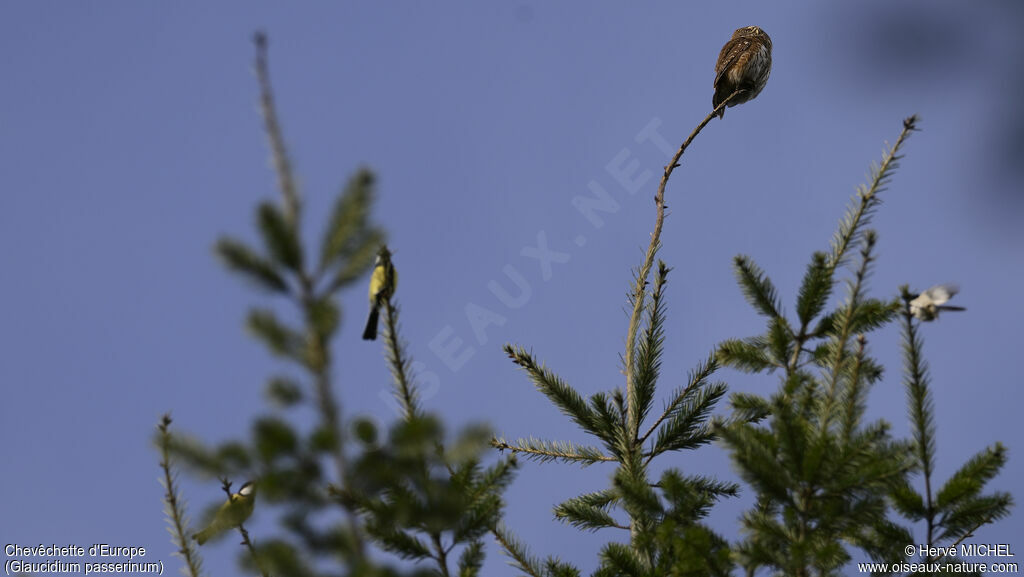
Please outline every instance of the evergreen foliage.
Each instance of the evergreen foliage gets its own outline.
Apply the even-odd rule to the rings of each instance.
[[[998,442],[971,457],[937,490],[933,489],[936,456],[934,406],[927,364],[923,357],[923,342],[920,332],[922,323],[914,318],[909,303],[916,297],[903,285],[900,290],[903,306],[901,313],[904,361],[904,381],[912,430],[911,454],[924,485],[923,492],[915,489],[908,478],[893,490],[891,496],[895,509],[907,520],[925,523],[924,543],[929,549],[959,545],[981,526],[1006,517],[1013,504],[1012,496],[1005,492],[982,494],[985,485],[995,477],[1007,461],[1007,449]],[[947,556],[936,557],[926,555],[920,561],[924,563],[945,565],[962,563],[960,559]],[[964,574],[981,575],[976,572]]]
[[[660,245],[660,235],[665,215],[664,191],[669,178],[689,144],[714,116],[714,111],[700,123],[666,167],[655,200],[658,214],[645,259],[635,274],[629,297],[631,312],[622,369],[626,377],[625,387],[585,397],[522,347],[505,345],[505,353],[525,372],[536,388],[576,425],[598,442],[598,446],[582,446],[567,442],[523,438],[513,441],[497,438],[492,441],[493,446],[542,462],[557,461],[589,465],[599,462],[615,463],[611,485],[603,491],[580,495],[555,506],[556,519],[587,531],[614,529],[628,533],[628,543],[607,542],[601,550],[595,576],[728,575],[734,564],[726,540],[702,523],[714,502],[738,494],[737,485],[667,467],[655,481],[648,470],[654,458],[670,453],[696,449],[717,439],[708,417],[725,394],[726,384],[710,380],[720,363],[714,355],[691,372],[688,384],[672,392],[659,416],[651,418],[664,356],[665,292],[670,268],[659,260],[650,289],[649,280]],[[515,567],[529,576],[579,575],[578,569],[553,557],[541,562],[504,528],[499,540]],[[772,314],[775,301],[771,285],[761,285],[758,299],[767,314]],[[758,271],[749,269],[756,282]]]
[[[887,423],[863,421],[870,387],[882,378],[882,368],[867,352],[867,335],[897,318],[901,303],[867,297],[866,288],[878,235],[868,225],[901,157],[899,152],[908,135],[916,129],[916,117],[910,117],[895,145],[885,151],[881,164],[870,168],[868,184],[859,187],[831,242],[830,251],[814,253],[798,291],[796,325],[784,318],[770,278],[748,257],[736,257],[736,277],[753,308],[770,319],[764,335],[721,343],[718,357],[725,364],[746,372],[783,371],[779,391],[765,399],[743,394],[732,397],[734,409],[743,416],[769,415],[764,422],[735,422],[717,428],[743,479],[754,489],[758,504],[743,517],[744,538],[735,545],[736,558],[749,575],[764,567],[782,575],[837,575],[852,556],[847,547],[856,547],[881,563],[904,558],[903,545],[922,542],[891,519],[893,507],[909,521],[927,520],[925,543],[934,544],[960,539],[983,524],[1005,516],[1011,503],[1009,494],[978,495],[982,487],[1006,460],[1001,444],[978,455],[961,470],[971,503],[961,509],[953,505],[943,511],[931,500],[930,479],[935,454],[932,404],[914,321],[908,306],[903,307],[908,397],[914,434],[912,442],[893,439]],[[846,296],[832,311],[825,312],[841,266],[851,262],[854,251],[859,257],[846,282]],[[910,475],[920,470],[925,475],[926,496],[919,495],[910,484]],[[904,289],[904,301],[914,298]]]
[[[280,528],[275,534],[250,536],[245,526],[237,526],[246,547],[241,566],[259,575],[318,576],[342,574],[354,576],[431,575],[470,577],[478,575],[484,559],[484,536],[496,529],[504,504],[501,495],[514,476],[515,458],[499,459],[488,467],[482,463],[491,434],[485,427],[468,427],[448,443],[442,422],[419,407],[410,358],[398,333],[398,305],[389,297],[385,303],[385,353],[405,415],[383,439],[370,421],[356,421],[351,429],[343,422],[331,354],[341,316],[337,295],[369,270],[385,233],[369,219],[374,198],[374,176],[364,168],[351,178],[332,208],[317,256],[302,242],[302,203],[274,109],[265,56],[265,38],[257,36],[257,72],[261,88],[261,104],[282,197],[280,202],[259,202],[255,221],[262,245],[258,248],[234,238],[222,238],[214,248],[229,269],[260,287],[286,298],[296,314],[270,308],[252,308],[247,317],[248,330],[274,354],[293,364],[298,372],[270,377],[266,395],[277,411],[255,418],[249,437],[212,446],[185,435],[170,435],[164,422],[157,440],[163,452],[168,509],[175,541],[192,575],[198,575],[199,559],[187,538],[187,526],[169,459],[204,477],[221,477],[229,491],[229,478],[257,478],[261,493],[256,509],[279,514]],[[314,406],[320,419],[311,427],[301,425],[295,410],[302,406]],[[401,567],[380,561],[374,549],[414,562]]]
[[[901,546],[913,542],[911,532],[889,520],[887,497],[914,467],[908,444],[893,438],[886,422],[864,422],[867,392],[882,376],[881,367],[868,354],[867,335],[895,318],[897,304],[866,296],[867,284],[878,236],[867,226],[881,201],[880,196],[898,164],[900,148],[915,127],[916,118],[910,117],[895,144],[885,151],[881,165],[871,167],[867,185],[860,186],[838,227],[828,252],[814,252],[797,293],[795,320],[787,319],[769,277],[747,256],[735,258],[736,278],[755,311],[769,318],[765,333],[756,337],[724,342],[718,350],[722,363],[747,372],[781,371],[779,391],[761,400],[752,395],[734,397],[734,408],[742,414],[768,415],[763,421],[722,423],[716,429],[743,479],[753,488],[757,503],[742,519],[743,538],[734,546],[737,560],[749,575],[764,567],[777,574],[800,576],[837,574],[852,557],[848,547],[855,547],[882,562],[902,558]],[[852,263],[851,277],[845,280],[845,298],[826,313],[842,265]]]
[[[665,182],[692,136],[666,169],[657,198],[658,218],[647,259],[637,274],[631,304],[647,312],[641,328],[633,316],[627,338],[626,391],[599,392],[587,399],[521,347],[506,346],[506,351],[544,395],[600,445],[592,447],[528,437],[511,442],[496,438],[492,444],[541,462],[618,463],[610,488],[574,497],[554,507],[555,518],[583,530],[628,529],[629,543],[610,542],[603,547],[594,576],[729,575],[736,564],[749,576],[763,570],[785,576],[838,575],[851,560],[853,548],[881,562],[904,559],[903,546],[921,541],[892,518],[897,511],[911,521],[927,520],[927,544],[957,542],[981,525],[1005,516],[1013,502],[1007,493],[980,494],[983,487],[1005,463],[1005,450],[999,443],[969,460],[937,496],[916,494],[910,483],[912,473],[923,470],[928,488],[934,455],[930,400],[916,336],[908,337],[908,396],[916,437],[911,441],[894,438],[887,422],[865,420],[868,392],[883,376],[883,367],[868,354],[868,335],[894,321],[903,309],[910,335],[914,335],[912,314],[897,300],[870,297],[867,285],[879,237],[868,227],[897,166],[904,141],[916,128],[916,117],[909,117],[896,143],[885,150],[881,163],[870,167],[867,184],[859,186],[827,250],[813,253],[796,295],[795,318],[787,316],[777,289],[766,272],[750,256],[738,255],[733,262],[741,292],[756,312],[766,318],[766,332],[750,338],[726,340],[669,403],[643,436],[639,434],[655,394],[664,342],[664,288],[669,267],[659,262],[653,289],[648,295],[646,270],[659,245]],[[757,502],[742,518],[742,538],[732,545],[700,524],[717,499],[738,494],[739,486],[667,469],[656,483],[648,479],[648,464],[659,454],[696,448],[718,439],[726,449]],[[770,396],[739,392],[731,397],[732,414],[711,418],[711,412],[727,386],[708,380],[720,364],[750,373],[779,373],[779,388]],[[502,544],[516,567],[529,576],[579,573],[553,558],[541,563],[518,541],[503,539]],[[838,284],[845,287],[844,296],[829,308]],[[850,276],[839,278],[846,266]]]
[[[249,436],[211,445],[184,434],[171,434],[166,416],[157,433],[171,539],[188,575],[199,576],[201,567],[176,479],[175,464],[206,478],[219,477],[230,496],[230,479],[259,479],[257,514],[277,516],[276,531],[253,535],[240,523],[244,570],[274,576],[479,576],[489,535],[496,540],[517,572],[533,577],[580,577],[581,569],[555,556],[539,557],[503,522],[504,492],[514,478],[518,457],[544,464],[613,465],[606,488],[570,497],[554,506],[554,518],[579,530],[613,535],[598,551],[593,577],[688,577],[767,573],[791,577],[839,575],[857,551],[881,562],[903,559],[905,544],[958,545],[979,527],[1007,516],[1014,501],[1008,493],[984,491],[1007,461],[1007,449],[999,442],[970,457],[938,490],[932,487],[937,454],[933,398],[918,323],[908,305],[916,296],[903,286],[901,300],[869,297],[868,283],[879,237],[869,226],[917,122],[913,116],[853,197],[827,249],[812,254],[795,297],[795,316],[788,315],[776,285],[751,256],[738,255],[733,263],[741,293],[766,323],[761,335],[724,341],[673,390],[662,385],[669,266],[657,259],[665,216],[665,188],[684,151],[717,113],[713,110],[692,132],[665,168],[655,199],[656,219],[650,243],[628,293],[630,313],[622,359],[623,386],[585,395],[523,346],[507,344],[503,350],[539,391],[590,439],[586,444],[528,436],[511,440],[494,437],[485,426],[472,426],[449,436],[441,419],[421,406],[410,355],[400,335],[399,306],[393,294],[383,296],[383,346],[402,417],[382,431],[367,419],[343,420],[332,356],[343,314],[337,296],[369,270],[386,235],[371,219],[376,177],[364,168],[349,179],[330,211],[317,248],[303,243],[303,204],[275,111],[266,60],[266,39],[258,34],[256,67],[261,106],[281,197],[256,205],[257,246],[225,236],[214,247],[227,268],[291,307],[253,307],[247,315],[248,332],[294,369],[269,377],[265,394],[273,410],[254,419]],[[883,379],[883,367],[869,354],[868,335],[902,319],[905,382],[912,439],[895,438],[888,422],[865,419],[870,388]],[[728,452],[744,485],[665,465],[668,457],[716,443]],[[741,538],[731,543],[705,523],[715,504],[748,489],[755,502],[741,519]],[[717,410],[729,390],[715,375],[723,367],[776,377],[778,387],[770,394],[732,393],[728,410]],[[297,409],[315,408],[316,422],[299,424]],[[926,528],[919,537],[895,518]],[[949,565],[959,560],[941,557],[921,560]],[[487,442],[510,457],[486,452]]]
[[[159,423],[155,441],[161,454],[161,467],[163,475],[160,481],[165,490],[164,499],[165,506],[164,510],[168,527],[168,531],[176,548],[174,554],[182,558],[185,564],[181,568],[182,574],[191,577],[199,577],[201,573],[201,560],[192,541],[187,534],[189,519],[185,510],[185,502],[177,485],[177,476],[172,465],[171,446],[172,437],[170,431],[172,420],[169,414],[165,414]]]

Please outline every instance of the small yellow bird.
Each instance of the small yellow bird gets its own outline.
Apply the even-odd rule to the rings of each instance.
[[[240,525],[250,517],[254,510],[255,492],[255,485],[251,481],[243,484],[237,493],[232,494],[228,500],[217,511],[211,523],[204,529],[193,535],[193,539],[201,546],[210,539]]]
[[[369,292],[370,310],[368,320],[362,336],[363,340],[376,340],[380,308],[393,294],[397,285],[397,274],[391,260],[391,253],[386,246],[382,246],[376,259],[374,268],[370,279]]]

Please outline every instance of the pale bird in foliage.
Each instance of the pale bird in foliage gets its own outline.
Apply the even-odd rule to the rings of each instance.
[[[964,307],[953,306],[944,304],[960,291],[956,285],[944,284],[932,287],[921,293],[909,303],[911,314],[923,321],[931,321],[938,318],[940,311],[965,311]]]

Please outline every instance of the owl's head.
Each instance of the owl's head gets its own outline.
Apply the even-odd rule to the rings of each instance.
[[[756,38],[770,47],[771,43],[770,37],[758,26],[747,26],[736,29],[733,35],[733,39],[740,38]]]

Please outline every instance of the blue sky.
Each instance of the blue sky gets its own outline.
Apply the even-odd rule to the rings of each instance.
[[[500,434],[583,440],[500,352],[504,342],[524,344],[584,394],[618,385],[629,269],[639,264],[654,220],[653,196],[664,153],[636,136],[653,122],[675,148],[710,109],[712,73],[717,52],[736,27],[757,24],[774,38],[774,68],[763,94],[711,124],[688,151],[668,187],[663,257],[672,268],[663,385],[667,394],[720,340],[759,333],[761,321],[743,300],[730,272],[733,255],[749,254],[773,277],[790,309],[809,254],[824,248],[854,189],[912,112],[923,118],[873,224],[881,235],[873,294],[892,297],[903,282],[920,289],[945,281],[963,286],[955,302],[970,309],[923,327],[937,408],[940,481],[975,452],[998,440],[1010,445],[1010,463],[991,487],[1008,491],[1021,486],[1019,353],[1024,312],[1018,293],[1024,278],[1021,177],[1024,48],[1018,32],[1024,13],[1010,1],[974,6],[928,2],[893,5],[879,0],[841,6],[806,2],[650,3],[642,6],[608,3],[357,3],[291,6],[269,3],[5,3],[0,9],[3,92],[0,109],[0,258],[4,279],[0,302],[0,429],[7,473],[0,478],[1,542],[141,545],[172,566],[150,436],[160,414],[171,410],[178,428],[212,441],[243,436],[252,418],[269,410],[262,397],[264,379],[281,366],[241,329],[246,308],[269,300],[228,275],[212,256],[211,245],[222,233],[252,239],[254,203],[277,194],[256,105],[250,37],[255,29],[267,30],[279,110],[307,204],[306,233],[316,239],[331,199],[359,165],[370,166],[379,176],[378,220],[388,229],[400,276],[404,331],[426,387],[426,403],[454,424],[488,421]],[[526,464],[509,493],[508,523],[540,554],[559,554],[590,569],[603,535],[583,535],[552,520],[551,506],[579,492],[604,486],[611,470]],[[388,420],[388,375],[379,346],[359,341],[366,304],[362,287],[344,294],[336,382],[347,411]],[[870,398],[871,416],[890,420],[899,435],[908,431],[895,325],[871,337],[870,348],[889,370]],[[724,452],[714,447],[667,459],[686,471],[734,476]],[[574,208],[572,198],[589,194],[595,182],[620,205],[598,229]],[[529,299],[512,309],[487,289],[511,265],[529,282]],[[978,532],[977,542],[1014,542],[1024,531],[1020,515]],[[624,160],[653,175],[632,195],[607,168]],[[545,273],[524,251],[540,239],[568,257]],[[746,500],[717,508],[710,522],[731,537]],[[218,497],[217,483],[185,479],[192,510]],[[211,574],[234,566],[234,551],[226,544],[203,549]],[[429,343],[460,338],[466,361],[453,369]],[[735,390],[770,392],[777,381],[722,372]],[[488,310],[501,320],[478,335],[467,320],[466,310]],[[487,575],[512,575],[497,550],[491,549]]]

